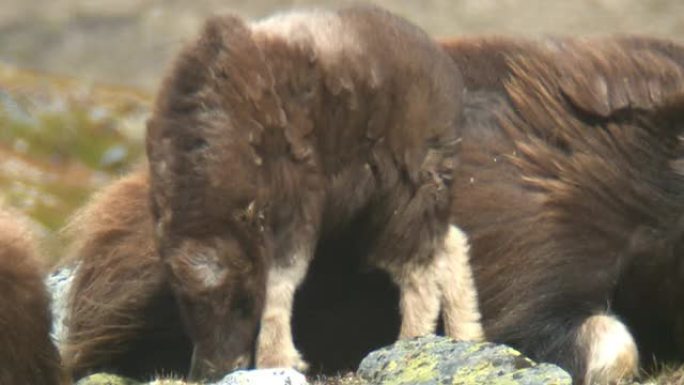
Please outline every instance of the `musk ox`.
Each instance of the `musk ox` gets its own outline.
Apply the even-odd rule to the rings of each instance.
[[[669,42],[640,38],[527,40],[468,38],[441,43],[460,67],[467,91],[465,101],[466,130],[462,131],[459,170],[451,188],[457,197],[452,208],[453,221],[467,232],[487,339],[512,345],[539,360],[555,362],[571,371],[578,384],[608,382],[633,374],[639,358],[646,365],[652,360],[682,362],[684,354],[681,302],[682,183],[681,135],[683,47]],[[364,352],[391,341],[400,326],[392,304],[398,299],[390,284],[375,276],[371,286],[347,262],[363,258],[367,251],[352,227],[350,232],[323,239],[295,307],[295,339],[309,361],[323,353],[334,362],[328,369],[352,368]],[[149,330],[163,329],[172,319],[150,321],[158,304],[171,297],[168,285],[149,286],[160,290],[154,295],[136,290],[140,278],[162,283],[164,268],[156,255],[139,251],[152,249],[153,222],[146,210],[147,176],[140,174],[131,188],[109,188],[118,199],[105,199],[105,192],[90,205],[104,211],[93,219],[145,214],[125,225],[84,226],[83,237],[93,237],[89,229],[110,227],[112,234],[92,243],[92,258],[83,258],[81,267],[95,275],[111,270],[111,279],[78,286],[71,299],[102,304],[89,341],[100,365],[116,355],[108,355],[107,323],[116,321],[119,314],[127,314]],[[118,281],[116,298],[141,296],[137,307],[114,306],[107,287]],[[142,347],[118,339],[115,346],[126,346],[131,357]],[[72,319],[87,318],[94,314],[70,308]],[[362,334],[347,325],[363,323]],[[115,247],[130,249],[116,258]],[[376,311],[365,318],[358,314],[369,309]],[[190,357],[190,342],[185,342],[185,355]]]
[[[50,337],[51,324],[51,314],[49,308],[49,296],[43,283],[42,268],[34,245],[34,241],[25,223],[17,214],[0,208],[0,328],[0,384],[40,384],[53,385],[64,384],[58,352]]]
[[[635,374],[640,360],[683,360],[684,348],[684,47],[670,42],[641,38],[585,39],[548,39],[537,42],[478,38],[443,43],[462,71],[467,92],[458,169],[451,188],[458,196],[452,207],[452,217],[470,238],[472,264],[487,338],[509,344],[538,360],[554,362],[571,371],[577,384],[612,383]]]
[[[151,198],[160,255],[165,264],[188,333],[194,346],[190,378],[210,378],[249,364],[256,337],[256,367],[306,367],[292,341],[290,321],[295,291],[303,280],[319,239],[355,224],[359,241],[370,244],[364,263],[386,270],[400,289],[401,338],[433,333],[442,303],[447,333],[457,338],[479,338],[481,333],[474,295],[464,296],[458,291],[472,282],[452,283],[451,273],[468,267],[459,230],[448,227],[449,187],[457,144],[463,88],[457,67],[436,43],[415,26],[379,8],[357,6],[334,11],[313,11],[284,14],[251,24],[231,15],[210,18],[199,39],[181,53],[159,93],[147,132]]]

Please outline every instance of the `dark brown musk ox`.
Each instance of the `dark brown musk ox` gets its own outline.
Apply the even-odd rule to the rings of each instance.
[[[354,6],[333,11],[314,10],[282,14],[251,24],[231,15],[209,18],[199,39],[181,52],[159,93],[147,133],[152,209],[158,246],[194,350],[189,377],[209,379],[249,364],[254,349],[256,367],[307,367],[293,343],[290,322],[295,291],[303,280],[320,239],[354,225],[360,241],[370,244],[364,263],[386,270],[400,289],[401,338],[434,333],[441,305],[448,334],[457,338],[481,338],[475,295],[462,296],[460,290],[472,281],[454,283],[452,272],[467,270],[462,233],[447,224],[451,197],[449,186],[455,160],[463,88],[457,67],[438,45],[417,27],[377,7]]]
[[[507,343],[538,360],[554,362],[569,370],[578,384],[613,383],[636,374],[640,361],[683,362],[684,346],[684,47],[671,42],[626,36],[622,38],[519,40],[499,38],[462,39],[442,43],[462,71],[466,88],[464,127],[459,155],[459,167],[451,187],[458,198],[453,202],[452,217],[468,236],[483,323],[487,339]]]
[[[26,222],[18,213],[5,209],[0,209],[0,384],[14,385],[25,384],[36,384],[55,385],[68,383],[62,373],[59,354],[50,337],[52,323],[51,318],[49,296],[43,281],[43,271],[35,246],[35,242]]]

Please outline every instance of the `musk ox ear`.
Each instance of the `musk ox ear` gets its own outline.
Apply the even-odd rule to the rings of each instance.
[[[187,47],[178,57],[174,67],[167,79],[160,94],[166,96],[158,99],[158,107],[167,112],[171,109],[183,114],[215,108],[231,113],[240,108],[257,108],[260,123],[270,125],[285,125],[285,115],[279,98],[274,89],[275,80],[267,59],[258,43],[254,38],[250,25],[237,16],[229,14],[212,16],[205,22],[198,39]]]

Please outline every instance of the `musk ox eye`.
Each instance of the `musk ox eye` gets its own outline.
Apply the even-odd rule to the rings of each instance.
[[[205,139],[201,138],[191,138],[183,142],[183,150],[187,152],[191,152],[200,151],[207,148],[208,147],[208,143]]]

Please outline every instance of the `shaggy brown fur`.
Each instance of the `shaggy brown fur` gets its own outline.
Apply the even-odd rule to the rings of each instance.
[[[401,290],[402,338],[434,332],[441,299],[448,309],[461,307],[452,287],[441,281],[443,266],[464,260],[455,253],[466,249],[447,232],[449,196],[448,182],[452,173],[462,90],[457,67],[432,40],[411,24],[375,7],[350,7],[335,12],[319,11],[281,15],[249,25],[230,15],[209,20],[199,40],[182,52],[158,97],[155,111],[148,125],[147,147],[151,173],[151,194],[161,257],[167,266],[184,321],[195,348],[190,377],[214,377],[248,364],[260,319],[255,362],[258,367],[292,366],[302,369],[306,367],[292,343],[290,320],[295,291],[303,280],[319,238],[345,228],[363,216],[360,240],[372,244],[366,262],[387,271]],[[479,339],[479,326],[461,329],[449,322],[450,328]],[[469,323],[478,324],[477,314]]]
[[[684,175],[682,137],[684,133],[684,47],[663,41],[633,38],[599,40],[566,39],[524,42],[501,39],[467,39],[445,44],[463,72],[467,90],[466,123],[460,155],[460,167],[452,186],[459,199],[454,202],[452,217],[470,236],[473,267],[478,288],[484,325],[488,339],[507,343],[538,360],[556,362],[573,373],[577,383],[607,383],[636,371],[636,339],[642,358],[684,359],[683,318],[684,284],[681,267],[684,260]]]
[[[17,214],[0,210],[0,384],[14,385],[25,384],[42,384],[51,385],[64,384],[58,353],[50,338],[51,318],[49,307],[49,297],[43,281],[42,269],[34,246],[34,242],[25,224],[17,218]]]
[[[74,241],[70,253],[74,258],[66,263],[77,268],[69,296],[67,317],[65,321],[68,332],[66,340],[60,348],[66,367],[75,379],[95,371],[109,371],[142,379],[170,368],[177,370],[188,367],[189,356],[187,352],[189,343],[180,324],[179,315],[155,247],[151,214],[149,207],[149,187],[147,171],[144,167],[101,191],[71,219],[67,232]]]
[[[71,221],[68,230],[75,242],[70,253],[75,257],[65,263],[77,266],[68,304],[67,324],[69,332],[62,350],[68,368],[76,380],[91,372],[106,371],[144,380],[158,373],[187,374],[193,345],[185,336],[170,286],[164,283],[166,278],[162,262],[154,251],[153,222],[148,208],[149,186],[147,170],[141,169],[121,179],[97,194]],[[359,242],[355,242],[356,234],[346,232],[326,238],[319,249],[307,280],[295,304],[295,335],[297,344],[306,347],[303,353],[316,372],[333,373],[355,367],[365,352],[395,340],[399,330],[395,312],[399,300],[389,280],[378,272],[363,272],[360,263],[367,252]],[[380,302],[364,301],[367,295],[375,296]]]

